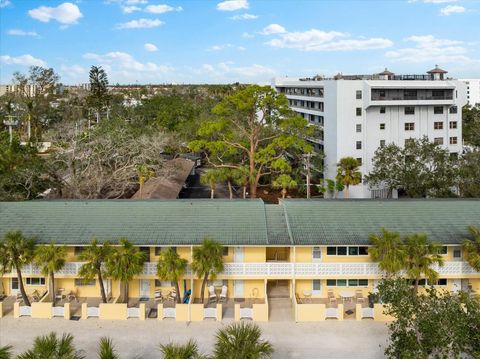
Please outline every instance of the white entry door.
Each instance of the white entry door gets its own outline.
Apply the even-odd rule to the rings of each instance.
[[[140,280],[140,298],[149,298],[150,296],[150,281],[148,280]]]
[[[243,280],[234,280],[234,297],[237,298],[244,298],[244,284]]]
[[[452,291],[456,293],[458,293],[461,289],[461,283],[462,285],[461,279],[451,279],[452,285]]]
[[[234,247],[234,262],[244,262],[244,251],[243,247]]]
[[[19,285],[19,283],[18,278],[11,278],[11,284],[10,293],[11,295],[15,295],[20,292]]]

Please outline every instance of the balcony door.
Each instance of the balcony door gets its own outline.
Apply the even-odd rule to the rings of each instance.
[[[18,278],[11,278],[11,282],[10,293],[11,295],[15,295],[19,293],[19,283]]]
[[[244,281],[242,280],[234,280],[234,297],[237,298],[244,298]]]
[[[140,280],[140,292],[139,294],[140,298],[149,298],[150,296],[150,280]]]
[[[244,262],[244,248],[242,247],[234,247],[234,262],[238,262],[239,263]]]

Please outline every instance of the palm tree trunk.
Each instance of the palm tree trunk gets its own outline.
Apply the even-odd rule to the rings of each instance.
[[[345,198],[348,199],[349,197],[349,188],[348,184],[345,188]]]
[[[211,197],[209,198],[214,199],[214,189],[211,188]]]
[[[179,288],[178,281],[175,281],[175,287],[177,294],[177,303],[180,304],[182,303],[182,299]]]
[[[203,305],[204,301],[204,296],[205,288],[208,278],[208,274],[209,273],[205,274],[202,284],[201,291],[201,302]]]
[[[25,304],[25,305],[30,306],[31,306],[31,304],[25,291],[22,275],[20,270],[17,266],[16,268],[18,281],[19,281],[19,286],[22,297]]]
[[[231,181],[227,181],[228,188],[229,192],[229,198],[232,199],[233,199],[233,193]]]
[[[127,281],[124,285],[125,286],[124,293],[124,303],[128,303],[129,293],[129,286]]]
[[[243,199],[246,199],[246,193],[247,187],[245,186],[243,186]]]
[[[418,294],[419,283],[419,279],[415,279],[415,284],[414,288],[415,294]]]
[[[286,199],[285,198],[287,192],[286,189],[282,189],[281,194],[282,192],[282,199]]]
[[[52,300],[53,306],[55,306],[56,300],[55,296],[54,279],[54,271],[50,272],[50,276],[49,285],[50,295]]]
[[[98,279],[100,286],[101,295],[103,303],[107,303],[107,299],[104,286],[103,280],[101,272],[101,270],[99,270],[97,274],[98,278]]]

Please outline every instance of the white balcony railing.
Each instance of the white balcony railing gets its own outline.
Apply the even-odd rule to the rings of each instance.
[[[236,277],[238,276],[247,278],[268,277],[283,277],[287,278],[300,277],[316,277],[331,278],[335,276],[350,276],[354,277],[363,276],[369,277],[382,275],[377,263],[331,263],[319,262],[317,263],[265,262],[263,263],[224,263],[224,270],[220,277]],[[442,268],[436,265],[432,267],[442,276],[449,275],[465,275],[480,274],[473,269],[467,262],[457,261],[455,262],[445,262]],[[58,276],[76,276],[83,262],[67,262],[63,268],[55,274]],[[152,276],[156,276],[157,270],[157,262],[145,262],[142,275]],[[24,267],[21,272],[25,275],[40,275],[40,269],[36,266],[31,264]],[[192,277],[192,272],[190,265],[186,272],[186,277]],[[16,272],[12,272],[11,275],[16,275]]]

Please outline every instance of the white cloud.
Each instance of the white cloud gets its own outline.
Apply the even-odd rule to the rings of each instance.
[[[51,20],[55,20],[62,24],[67,25],[76,24],[83,15],[77,5],[67,2],[66,2],[56,7],[52,7],[42,6],[38,8],[34,9],[28,11],[28,14],[33,18],[42,22],[47,22],[47,23]]]
[[[257,64],[246,66],[237,66],[232,62],[223,62],[216,64],[203,64],[201,69],[196,72],[206,74],[210,76],[217,78],[225,78],[227,77],[232,78],[232,77],[238,80],[238,76],[246,77],[250,78],[255,77],[260,77],[264,78],[275,74],[275,70],[265,66]]]
[[[176,7],[175,8],[171,6],[164,4],[161,4],[157,5],[150,5],[145,8],[145,11],[150,13],[159,14],[175,11],[181,11],[184,9],[180,6]]]
[[[7,33],[8,35],[17,36],[28,36],[37,37],[39,36],[38,33],[37,33],[33,31],[26,31],[18,29],[9,29]]]
[[[232,48],[242,51],[246,50],[245,49],[245,47],[241,46],[236,46],[228,43],[226,44],[214,45],[208,48],[207,51],[218,51],[226,49]]]
[[[245,13],[240,15],[236,15],[230,18],[233,20],[251,20],[256,19],[259,17],[256,15],[251,14],[247,13]]]
[[[459,1],[460,0],[424,0],[425,3],[431,3],[438,4],[447,3],[451,3]]]
[[[14,57],[7,55],[0,56],[0,63],[2,63],[8,65],[34,66],[39,66],[46,67],[47,63],[43,60],[38,58],[36,58],[29,54],[25,54],[20,56]]]
[[[141,9],[142,8],[133,5],[130,5],[126,6],[122,6],[122,12],[126,14],[132,13],[136,11],[140,11]]]
[[[73,65],[69,66],[69,65],[62,64],[60,67],[60,71],[59,71],[62,78],[62,79],[69,80],[69,82],[76,83],[81,83],[88,82],[88,77],[89,69],[85,67],[78,65]]]
[[[466,11],[465,7],[456,5],[449,5],[441,9],[440,10],[440,14],[444,16],[448,16],[453,13],[462,13]]]
[[[283,48],[298,49],[304,51],[351,51],[377,49],[389,47],[394,44],[391,40],[384,38],[364,38],[352,39],[349,34],[336,31],[324,31],[313,29],[302,32],[287,32],[282,26],[278,25],[278,37],[267,42],[267,44],[273,47]],[[268,34],[276,28],[270,28],[271,25],[263,30],[262,34]]]
[[[242,38],[253,38],[256,36],[247,32],[243,32],[242,34]]]
[[[247,0],[227,0],[217,4],[217,10],[224,11],[233,11],[241,9],[247,9],[249,8],[249,4]]]
[[[266,27],[265,27],[261,33],[264,35],[269,35],[274,34],[285,33],[286,31],[286,29],[282,26],[278,24],[271,24]]]
[[[4,8],[11,4],[11,1],[9,0],[0,0],[0,8]]]
[[[414,43],[413,47],[409,47],[386,52],[385,56],[396,62],[411,63],[446,63],[469,64],[477,63],[480,61],[472,59],[468,55],[468,51],[465,45],[462,41],[443,39],[438,39],[431,35],[425,35],[419,36],[415,35],[407,38],[405,40]]]
[[[126,0],[125,3],[128,4],[146,4],[149,2],[146,0]]]
[[[128,22],[117,24],[117,29],[126,29],[147,28],[151,28],[160,26],[165,23],[158,19],[152,19],[140,18],[142,19],[132,20]]]
[[[145,43],[144,45],[144,49],[149,52],[154,52],[158,51],[158,49],[156,45],[149,43]]]

